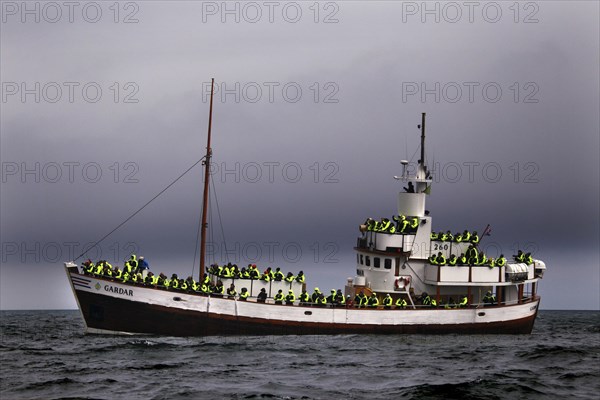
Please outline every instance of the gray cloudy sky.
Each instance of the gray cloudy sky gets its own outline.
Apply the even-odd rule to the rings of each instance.
[[[305,270],[309,286],[340,287],[355,272],[353,252],[358,224],[368,217],[391,216],[395,211],[400,159],[417,160],[419,113],[427,112],[427,159],[437,178],[427,205],[434,219],[434,230],[482,230],[489,222],[494,232],[482,242],[491,255],[526,249],[547,262],[548,272],[541,285],[542,308],[599,309],[599,3],[590,1],[490,2],[225,2],[161,1],[52,3],[2,1],[1,46],[1,232],[0,308],[75,308],[61,263],[80,254],[85,244],[98,240],[198,160],[204,152],[208,114],[207,84],[213,76],[217,83],[213,122],[215,183],[231,261],[279,266],[286,270]],[[89,254],[119,262],[132,251],[145,255],[154,271],[191,273],[201,200],[201,169],[197,167]],[[219,261],[224,253],[219,229],[211,252]]]

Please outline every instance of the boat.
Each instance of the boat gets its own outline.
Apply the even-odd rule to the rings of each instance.
[[[355,277],[345,279],[343,296],[332,294],[331,301],[326,301],[323,296],[284,303],[275,299],[277,293],[292,291],[296,295],[306,290],[306,284],[299,279],[285,280],[263,279],[223,274],[218,266],[205,267],[205,255],[209,170],[211,155],[212,98],[211,94],[206,154],[204,158],[205,172],[201,229],[199,281],[245,289],[246,296],[207,292],[195,285],[187,288],[168,286],[163,282],[133,281],[95,271],[95,264],[85,272],[74,261],[64,262],[67,277],[83,319],[86,334],[139,334],[183,336],[234,335],[410,334],[530,334],[541,303],[537,285],[546,270],[546,263],[521,252],[509,261],[503,255],[496,258],[486,256],[480,249],[479,242],[490,230],[485,230],[480,236],[468,230],[454,234],[449,231],[434,231],[431,217],[425,207],[431,189],[432,179],[425,160],[425,113],[421,115],[420,134],[420,157],[413,174],[408,171],[408,161],[402,160],[403,174],[393,178],[407,185],[399,190],[397,201],[397,215],[379,220],[368,218],[359,224],[359,236],[354,247],[356,255]],[[267,295],[265,302],[258,299],[261,291]]]

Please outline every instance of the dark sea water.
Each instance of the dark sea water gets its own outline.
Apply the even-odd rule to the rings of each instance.
[[[0,399],[209,399],[392,399],[396,398],[417,399],[473,399],[600,398],[600,313],[592,311],[540,311],[533,334],[518,336],[418,336],[383,336],[361,335],[323,336],[175,338],[167,337],[124,337],[85,335],[78,311],[3,311],[0,322]]]

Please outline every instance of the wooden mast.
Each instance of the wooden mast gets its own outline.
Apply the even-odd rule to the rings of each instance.
[[[211,79],[211,91],[209,115],[208,132],[206,155],[203,164],[205,166],[204,179],[203,204],[202,209],[200,256],[200,261],[199,280],[202,280],[205,269],[206,234],[207,226],[207,214],[209,190],[210,172],[210,162],[212,153],[211,146],[211,136],[212,116],[213,102],[214,82],[214,78]]]
[[[426,113],[422,113],[422,121],[420,126],[421,128],[421,155],[420,160],[421,166],[425,167],[425,147],[424,149],[425,141],[425,119]]]

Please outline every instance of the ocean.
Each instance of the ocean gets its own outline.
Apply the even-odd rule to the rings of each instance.
[[[362,335],[175,338],[171,337],[84,335],[82,321],[78,311],[0,311],[0,399],[298,399],[517,399],[567,398],[598,399],[600,395],[600,311],[547,311],[541,310],[531,335],[505,336],[456,335],[424,336],[420,335],[392,336]]]

